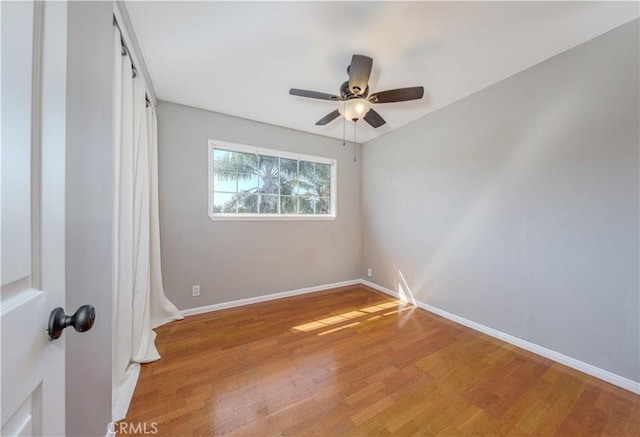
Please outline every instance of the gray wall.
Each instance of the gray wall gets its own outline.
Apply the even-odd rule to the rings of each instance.
[[[639,197],[638,19],[364,145],[363,152],[363,226],[364,252],[361,276],[366,278],[366,267],[373,268],[373,282],[397,290],[399,283],[424,302],[639,382]]]
[[[92,330],[82,335],[70,331],[66,331],[66,426],[68,436],[105,436],[111,417],[112,282],[113,152],[112,140],[113,8],[112,2],[68,2],[68,32],[66,184],[66,311],[71,314],[82,304],[93,304],[96,309],[96,321]]]
[[[342,147],[342,142],[337,140],[161,101],[158,108],[159,166],[159,194],[163,279],[166,295],[181,309],[213,304],[359,278],[362,243],[360,211],[360,161],[353,163],[353,144]],[[338,193],[337,218],[333,220],[288,221],[211,221],[207,214],[207,158],[208,138],[338,159]],[[191,297],[192,285],[201,285],[201,297]]]

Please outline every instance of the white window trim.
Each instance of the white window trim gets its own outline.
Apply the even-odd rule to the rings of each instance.
[[[337,216],[337,160],[329,158],[265,148],[209,139],[208,142],[208,162],[207,166],[208,172],[207,182],[208,198],[208,216],[213,221],[229,221],[296,220],[334,220]],[[330,165],[331,173],[330,188],[331,212],[325,215],[299,214],[270,214],[244,213],[240,214],[218,213],[214,213],[214,198],[213,155],[214,149],[219,149],[270,156],[277,156],[281,158],[320,163]]]

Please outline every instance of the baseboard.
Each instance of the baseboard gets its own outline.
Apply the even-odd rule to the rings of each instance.
[[[420,301],[415,301],[418,307],[457,323],[511,344],[536,354],[547,358],[632,392],[640,395],[640,383],[568,356],[558,352],[489,327],[425,303]],[[392,290],[374,283],[365,280],[361,280],[362,284],[394,297],[400,298],[399,294]]]
[[[326,284],[317,286],[303,288],[261,296],[220,303],[211,305],[203,306],[182,310],[180,311],[183,316],[188,316],[226,309],[241,306],[262,302],[310,293],[346,286],[356,285],[361,283],[360,278],[352,280]]]
[[[558,352],[489,327],[425,303],[420,301],[415,301],[416,306],[437,315],[521,348],[592,376],[637,394],[640,394],[640,383],[568,356]],[[360,284],[364,285],[399,299],[401,298],[398,292],[363,279],[345,281],[315,286],[250,298],[181,310],[182,316],[188,316],[283,298],[316,292],[339,287]]]

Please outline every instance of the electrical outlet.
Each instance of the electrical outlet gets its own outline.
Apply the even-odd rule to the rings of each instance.
[[[199,296],[200,294],[200,285],[194,285],[192,289],[192,296]]]
[[[373,269],[369,268],[368,267],[367,272],[368,277],[372,277],[372,270]]]

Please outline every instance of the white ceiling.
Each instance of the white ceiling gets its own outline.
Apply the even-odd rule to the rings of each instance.
[[[141,2],[126,1],[126,5],[156,92],[160,99],[336,138],[343,138],[343,124],[339,118],[326,126],[315,126],[315,122],[337,107],[337,103],[290,96],[287,91],[292,87],[339,94],[339,85],[347,79],[346,68],[355,52],[375,59],[369,86],[372,92],[408,86],[425,86],[425,98],[418,101],[375,105],[376,109],[388,122],[377,130],[362,121],[358,123],[358,142],[365,142],[488,86],[638,17],[638,4],[634,2],[248,2]]]

